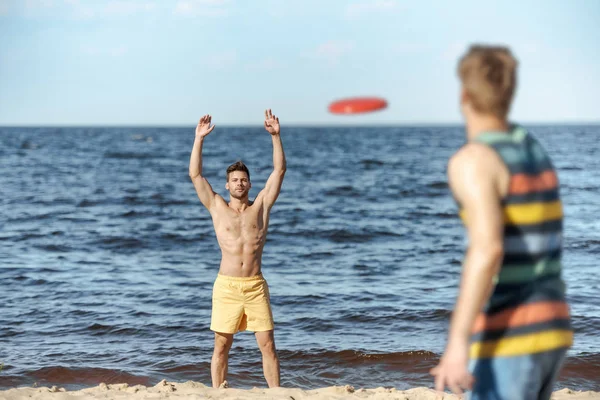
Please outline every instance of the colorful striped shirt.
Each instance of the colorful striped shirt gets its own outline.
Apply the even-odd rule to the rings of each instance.
[[[565,286],[561,276],[562,233],[563,215],[556,172],[547,154],[538,141],[521,127],[515,127],[509,132],[485,132],[474,140],[487,145],[497,153],[509,170],[510,178],[508,193],[501,203],[504,216],[504,258],[499,272],[494,279],[495,286],[489,302],[477,318],[472,329],[470,358],[485,358],[503,356],[516,356],[543,352],[571,346],[573,338],[568,305],[565,300]],[[460,215],[465,224],[468,218],[462,209]]]

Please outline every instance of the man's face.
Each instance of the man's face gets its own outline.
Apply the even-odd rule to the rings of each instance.
[[[226,184],[226,188],[230,193],[231,197],[240,199],[245,197],[248,195],[251,185],[251,184],[246,173],[242,171],[234,171],[229,174],[228,182]]]

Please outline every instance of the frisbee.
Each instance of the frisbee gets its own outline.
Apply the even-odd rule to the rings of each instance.
[[[374,97],[357,97],[355,98],[348,98],[335,101],[329,105],[329,112],[336,114],[351,114],[366,113],[381,110],[387,107],[387,102],[385,99]]]

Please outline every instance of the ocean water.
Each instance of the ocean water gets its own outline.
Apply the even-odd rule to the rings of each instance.
[[[219,266],[220,254],[208,212],[201,206],[188,176],[189,156],[194,138],[194,127],[184,128],[0,128],[0,364],[0,389],[26,385],[59,385],[70,388],[117,382],[152,385],[162,379],[180,381],[193,380],[209,384],[213,334],[209,330],[212,286]],[[281,132],[289,166],[280,197],[272,212],[270,229],[263,259],[263,270],[271,291],[283,385],[305,388],[351,384],[357,387],[396,387],[433,386],[428,370],[435,365],[444,347],[449,317],[456,296],[465,237],[446,183],[446,160],[465,142],[463,127],[286,127]],[[596,214],[600,205],[599,152],[600,126],[530,126],[531,131],[545,144],[558,170],[565,209],[564,275],[572,308],[575,342],[557,386],[600,390],[600,306],[598,268],[600,253],[600,223]],[[204,169],[215,190],[225,196],[225,168],[241,158],[252,170],[252,198],[262,187],[272,168],[270,135],[259,127],[217,127],[204,144]],[[266,386],[253,334],[239,333],[231,350],[228,382],[235,387]]]

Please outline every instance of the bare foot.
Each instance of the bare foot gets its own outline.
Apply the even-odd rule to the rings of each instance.
[[[219,389],[224,389],[229,388],[228,382],[226,380],[221,384],[219,385]]]

